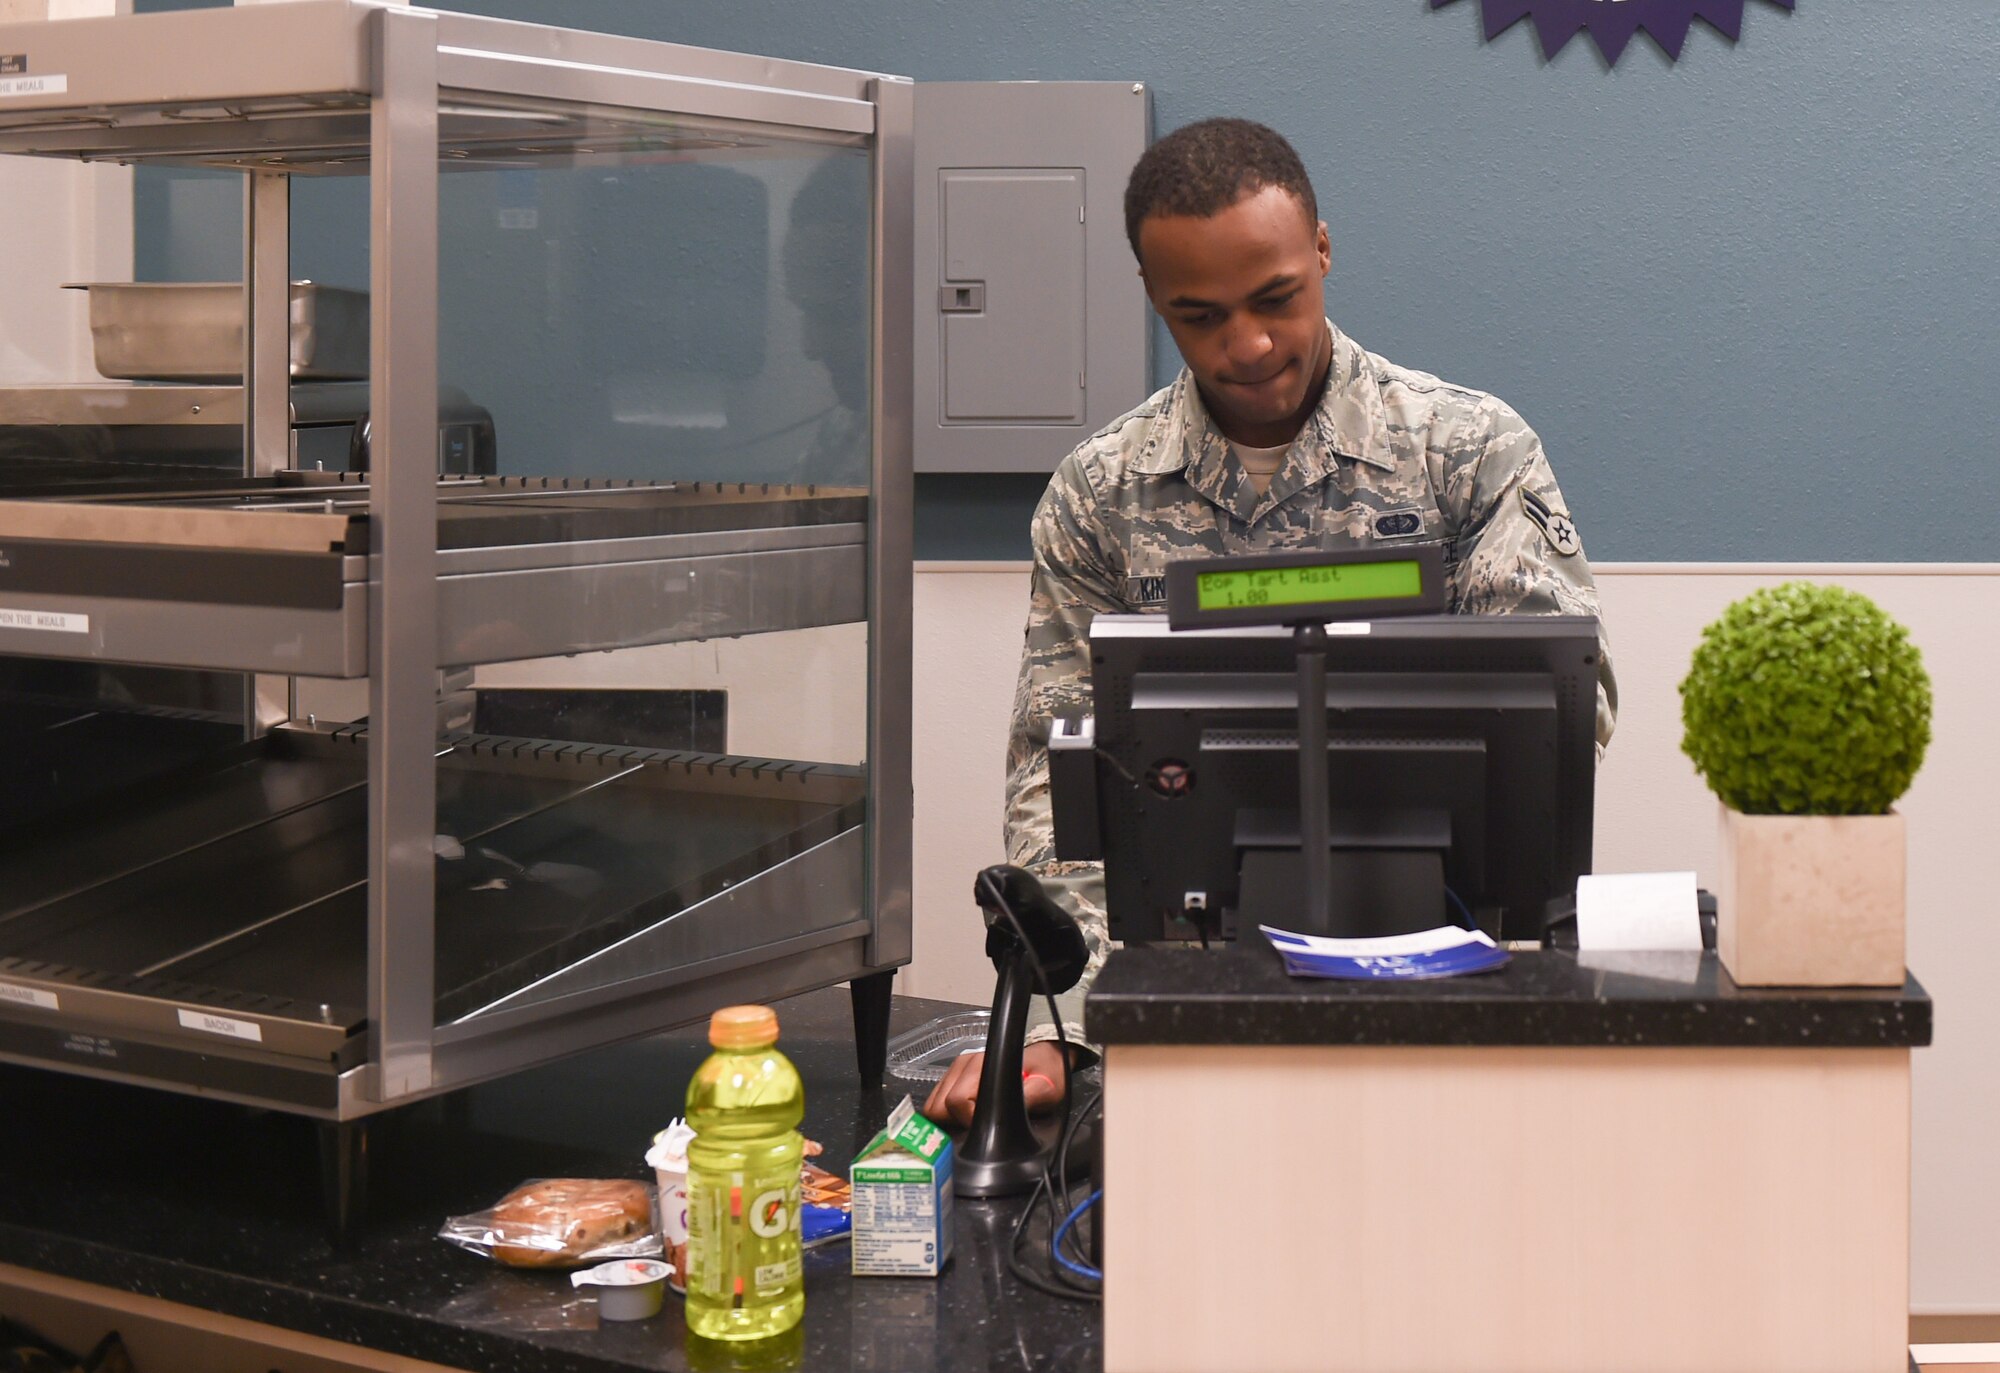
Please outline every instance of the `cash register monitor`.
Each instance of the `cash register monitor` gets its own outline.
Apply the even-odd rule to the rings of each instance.
[[[1329,624],[1326,675],[1331,932],[1356,936],[1397,933],[1471,919],[1494,938],[1540,938],[1549,902],[1572,894],[1591,856],[1598,637],[1593,617],[1445,615]],[[1301,916],[1297,654],[1292,631],[1281,626],[1174,631],[1162,615],[1097,616],[1090,639],[1094,716],[1056,722],[1050,744],[1056,857],[1104,863],[1110,935],[1125,941],[1230,938],[1264,924],[1295,930],[1314,927]]]

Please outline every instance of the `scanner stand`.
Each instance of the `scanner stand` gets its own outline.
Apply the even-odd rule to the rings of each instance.
[[[1022,1063],[1029,1010],[1035,993],[1033,968],[1027,949],[1011,939],[994,960],[1000,965],[974,1117],[954,1161],[954,1190],[959,1196],[990,1197],[1013,1195],[1033,1190],[1044,1172],[1043,1147],[1031,1128],[1025,1103]],[[1002,931],[989,931],[989,954]]]
[[[1006,1196],[1032,1190],[1044,1175],[1043,1147],[1029,1124],[1021,1076],[1029,1007],[1043,977],[1050,997],[1076,986],[1089,962],[1089,950],[1076,921],[1049,897],[1032,875],[1020,868],[1000,865],[982,870],[975,880],[974,898],[987,917],[986,951],[998,975],[974,1117],[954,1163],[955,1194],[972,1197]]]

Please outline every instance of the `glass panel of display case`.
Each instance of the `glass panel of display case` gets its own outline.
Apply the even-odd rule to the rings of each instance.
[[[493,478],[441,494],[442,662],[471,665],[469,737],[440,753],[436,949],[439,1022],[452,1024],[693,980],[705,965],[818,939],[863,920],[868,654],[866,563],[870,477],[871,165],[865,148],[663,121],[547,151],[484,148],[440,163],[439,381],[481,424]],[[550,653],[549,626],[562,625],[565,646],[607,651]]]
[[[179,667],[171,656],[140,662],[87,656],[103,614],[75,597],[77,560],[59,549],[20,541],[16,527],[0,522],[0,824],[0,972],[40,967],[51,976],[156,977],[186,945],[117,914],[147,907],[131,877],[139,852],[186,852],[201,838],[184,824],[156,823],[153,801],[162,791],[237,768],[256,747],[255,679],[243,672]],[[132,298],[131,169],[0,155],[0,202],[36,211],[9,215],[0,237],[0,347],[0,502],[85,502],[128,491],[185,492],[240,478],[242,468],[241,390],[225,377],[185,378],[158,308],[213,309],[214,300]],[[113,593],[138,614],[164,589],[100,576],[95,590]],[[15,999],[40,1005],[60,998],[57,991],[31,989]]]

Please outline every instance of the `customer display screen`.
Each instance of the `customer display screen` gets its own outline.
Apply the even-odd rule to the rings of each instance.
[[[1388,548],[1374,547],[1290,551],[1220,558],[1189,558],[1170,561],[1164,571],[1169,622],[1178,630],[1260,625],[1276,626],[1441,613],[1448,609],[1443,544],[1411,543]]]
[[[1334,602],[1415,598],[1423,596],[1422,568],[1417,559],[1335,565],[1274,567],[1219,570],[1200,573],[1196,578],[1198,610],[1204,611],[1279,607]]]

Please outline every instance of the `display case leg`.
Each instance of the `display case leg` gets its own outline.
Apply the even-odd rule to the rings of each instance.
[[[320,1122],[318,1136],[323,1205],[329,1238],[334,1247],[341,1247],[358,1232],[366,1206],[370,1121],[365,1119],[345,1122]]]
[[[850,985],[858,1068],[862,1087],[866,1090],[880,1089],[886,1069],[887,1045],[895,970],[892,969],[852,979]]]

